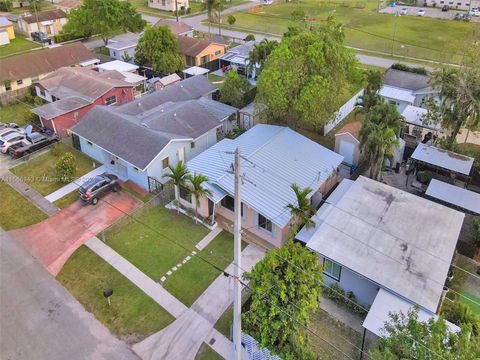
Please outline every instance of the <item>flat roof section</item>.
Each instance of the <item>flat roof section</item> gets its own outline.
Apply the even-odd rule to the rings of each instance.
[[[411,157],[413,159],[429,164],[457,173],[469,176],[474,163],[474,159],[470,157],[435,147],[426,145],[422,143],[419,143],[416,148]]]
[[[460,187],[456,186],[434,179],[432,179],[427,189],[426,194],[431,197],[445,202],[461,208],[480,215],[480,194]]]

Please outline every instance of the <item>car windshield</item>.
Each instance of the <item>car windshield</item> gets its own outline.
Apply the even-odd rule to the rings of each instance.
[[[84,183],[80,188],[80,192],[82,193],[86,192],[86,190],[104,179],[102,176],[96,176],[92,178],[91,178]]]

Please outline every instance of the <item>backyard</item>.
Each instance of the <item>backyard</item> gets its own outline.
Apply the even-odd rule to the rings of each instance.
[[[10,40],[10,44],[0,46],[0,59],[17,54],[25,52],[29,50],[42,47],[41,45],[32,41],[26,39],[21,34],[15,34],[15,39]]]
[[[347,44],[354,47],[398,55],[414,57],[447,62],[458,62],[468,41],[480,38],[480,24],[474,23],[409,16],[399,16],[377,13],[378,0],[370,0],[361,2],[301,0],[294,2],[280,2],[267,6],[259,6],[249,10],[235,13],[236,22],[233,28],[281,35],[295,23],[290,19],[292,11],[300,7],[305,11],[309,23],[320,23],[325,20],[329,15],[334,14],[337,19],[344,24]],[[358,4],[365,4],[364,8],[357,7]]]
[[[62,269],[57,278],[79,302],[112,332],[128,343],[134,343],[140,341],[149,335],[158,331],[165,327],[173,321],[173,317],[142,291],[102,259],[85,246],[82,246],[73,254]],[[103,295],[103,291],[108,288],[114,290],[111,299],[110,307]]]
[[[0,197],[2,200],[2,204],[0,207],[0,227],[7,231],[31,225],[37,223],[46,219],[48,216],[35,206],[4,181],[0,179]]]

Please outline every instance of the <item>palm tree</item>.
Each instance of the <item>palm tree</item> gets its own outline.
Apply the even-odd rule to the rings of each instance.
[[[177,214],[178,216],[179,212],[179,187],[184,185],[186,177],[190,174],[187,168],[181,160],[174,166],[170,165],[168,167],[170,171],[169,173],[165,173],[162,177],[166,177],[171,179],[174,185]]]
[[[215,12],[218,6],[218,4],[217,6],[218,0],[204,0],[203,4],[202,9],[207,12],[208,23],[209,33],[209,35],[211,31],[210,30],[211,23],[215,14]]]
[[[248,64],[249,70],[251,70],[258,64],[261,70],[265,62],[268,57],[278,45],[278,42],[274,40],[269,40],[265,38],[259,43],[254,45],[252,50],[249,55]]]
[[[205,176],[200,174],[194,173],[193,175],[189,174],[186,177],[189,181],[192,187],[189,192],[194,196],[195,200],[195,221],[197,224],[198,214],[198,208],[200,205],[200,198],[207,196],[212,194],[209,189],[204,188],[202,184],[209,179]]]
[[[217,12],[218,23],[219,35],[220,37],[221,35],[221,14],[225,7],[225,0],[217,0],[217,3],[215,8]]]
[[[295,183],[291,185],[291,189],[294,191],[296,198],[296,203],[291,203],[286,206],[290,211],[294,219],[294,224],[299,227],[304,224],[307,229],[315,226],[315,223],[310,216],[317,211],[311,204],[310,200],[308,196],[313,190],[309,187],[302,189]]]

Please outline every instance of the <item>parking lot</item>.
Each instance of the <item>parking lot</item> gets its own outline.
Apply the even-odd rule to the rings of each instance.
[[[425,17],[429,17],[433,18],[453,20],[457,13],[462,14],[467,14],[467,12],[453,9],[449,9],[448,11],[442,11],[441,8],[424,7],[404,6],[398,6],[394,7],[387,7],[379,11],[382,13],[391,14],[396,14],[400,15],[401,8],[407,8],[408,12],[406,16],[417,16],[418,9],[425,9]],[[480,17],[471,17],[471,21],[480,22]]]

